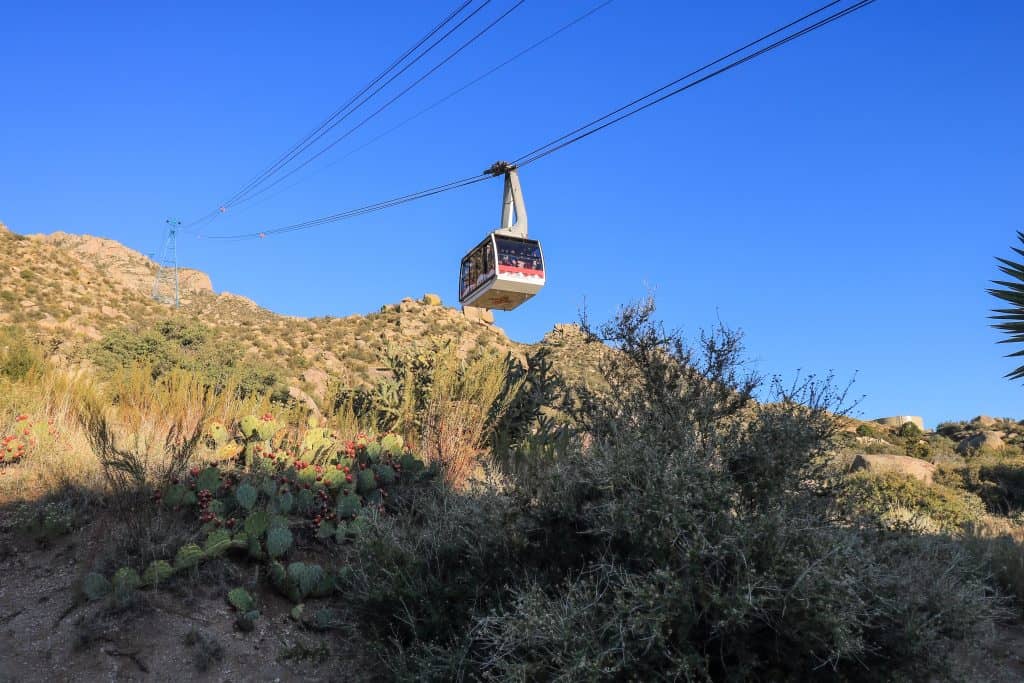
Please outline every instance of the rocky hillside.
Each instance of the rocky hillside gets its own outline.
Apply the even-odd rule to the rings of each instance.
[[[216,291],[207,273],[180,267],[181,308],[177,310],[153,300],[151,295],[157,264],[146,256],[110,239],[59,232],[34,235],[17,234],[0,225],[0,325],[23,329],[43,343],[55,361],[70,366],[88,366],[95,360],[97,348],[116,333],[139,333],[170,321],[180,324],[201,323],[215,340],[278,371],[294,396],[320,403],[333,383],[356,387],[379,377],[381,352],[386,348],[445,341],[457,344],[463,354],[490,347],[522,356],[532,348],[509,339],[486,310],[449,308],[434,294],[382,306],[376,313],[343,317],[301,318],[277,314],[240,295]],[[557,324],[535,348],[546,349],[556,371],[571,383],[601,384],[597,366],[605,346],[590,343],[575,324]],[[947,454],[982,448],[1024,447],[1024,428],[1013,421],[982,417],[972,422],[940,424],[931,450]],[[863,426],[856,446],[892,453],[894,444],[883,442],[882,436],[898,432],[898,423]],[[865,423],[850,421],[849,432]]]
[[[383,306],[375,313],[343,317],[300,318],[276,314],[237,294],[215,292],[209,276],[196,270],[179,269],[182,297],[179,311],[153,300],[151,293],[157,265],[147,257],[112,240],[58,232],[47,235],[18,235],[0,224],[0,268],[5,275],[0,281],[0,325],[21,328],[43,343],[55,361],[71,366],[88,366],[95,360],[96,349],[114,334],[142,332],[169,321],[205,326],[216,341],[278,370],[294,396],[321,401],[334,381],[349,387],[372,381],[380,372],[380,352],[389,347],[448,340],[466,353],[488,347],[523,355],[530,347],[510,341],[487,310],[451,308],[433,294]],[[558,325],[541,345],[550,346],[557,364],[576,379],[589,379],[579,365],[588,355],[577,352],[587,345],[575,325]]]

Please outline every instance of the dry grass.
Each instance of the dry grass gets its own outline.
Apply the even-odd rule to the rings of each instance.
[[[0,504],[41,499],[63,489],[72,488],[101,494],[161,485],[184,471],[194,459],[206,456],[203,435],[210,421],[217,420],[230,424],[241,415],[267,412],[272,407],[267,396],[238,399],[232,385],[215,394],[194,375],[180,371],[169,372],[155,382],[147,368],[137,367],[117,372],[104,384],[82,373],[74,374],[44,364],[16,380],[0,376],[0,434],[21,435],[27,424],[42,428],[32,432],[36,442],[17,464],[0,468]],[[288,414],[289,421],[299,423],[305,416]]]
[[[987,515],[976,523],[969,525],[963,539],[966,546],[975,554],[985,560],[997,584],[1004,593],[1015,598],[1019,609],[1024,607],[1024,525],[1004,517]]]
[[[230,421],[239,415],[254,409],[266,409],[269,405],[266,398],[239,399],[231,384],[221,392],[215,392],[194,374],[176,370],[165,374],[154,381],[148,367],[135,367],[115,373],[109,382],[82,394],[79,410],[79,417],[109,484],[116,490],[123,491],[146,486],[160,486],[184,474],[199,451],[204,431],[211,420]]]
[[[89,387],[79,378],[55,371],[34,372],[15,382],[0,377],[0,434],[20,433],[18,416],[27,415],[33,422],[47,425],[45,431],[40,431],[36,444],[19,464],[0,469],[0,505],[14,501],[35,500],[70,486],[98,491],[103,485],[101,468],[91,452],[88,439],[77,418],[77,404]]]
[[[422,453],[428,462],[435,462],[439,465],[447,483],[455,488],[463,488],[479,468],[480,460],[494,424],[507,409],[509,402],[522,386],[522,379],[509,388],[506,360],[501,355],[494,353],[485,354],[469,362],[461,362],[455,349],[448,347],[438,353],[432,385],[423,416],[421,442]]]

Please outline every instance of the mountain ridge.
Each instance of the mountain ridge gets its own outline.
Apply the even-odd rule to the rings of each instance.
[[[96,347],[120,330],[141,332],[169,321],[200,323],[220,342],[234,346],[244,358],[253,358],[279,367],[293,397],[319,403],[326,398],[328,384],[335,382],[348,386],[371,385],[383,372],[378,363],[382,352],[389,347],[445,342],[454,343],[463,355],[489,348],[523,357],[532,346],[510,340],[501,328],[494,326],[491,312],[470,308],[460,310],[444,305],[435,294],[384,305],[372,313],[303,318],[275,313],[242,295],[215,291],[210,275],[196,269],[178,268],[182,304],[176,309],[153,300],[152,289],[158,265],[150,258],[112,239],[59,231],[47,234],[19,235],[0,223],[0,267],[9,275],[0,282],[0,325],[18,326],[40,342],[56,362],[72,367],[91,366]],[[574,354],[564,352],[567,331],[573,325],[557,325],[548,336],[557,342],[557,352],[568,362]]]

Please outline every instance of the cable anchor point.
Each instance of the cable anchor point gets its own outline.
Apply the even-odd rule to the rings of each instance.
[[[517,166],[505,161],[497,161],[489,168],[482,173],[493,176],[497,176],[505,174],[517,168]]]

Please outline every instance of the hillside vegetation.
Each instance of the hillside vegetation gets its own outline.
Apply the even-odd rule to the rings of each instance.
[[[38,340],[51,356],[70,366],[97,363],[105,366],[129,364],[144,357],[161,366],[198,350],[206,353],[213,364],[220,360],[272,367],[277,382],[317,401],[327,400],[328,385],[367,386],[378,377],[380,348],[418,342],[452,341],[464,353],[489,348],[512,352],[521,348],[479,314],[468,316],[432,297],[383,306],[371,314],[303,319],[276,314],[239,295],[213,292],[209,277],[197,271],[181,269],[182,306],[177,312],[153,300],[151,293],[157,266],[146,257],[108,239],[59,233],[27,236],[15,234],[0,224],[0,268],[9,275],[0,280],[0,324],[16,326]],[[204,349],[188,348],[198,342]]]
[[[826,380],[807,378],[790,385],[746,373],[740,335],[721,328],[692,341],[660,326],[651,301],[629,305],[602,327],[559,325],[539,345],[516,344],[478,315],[447,309],[432,297],[390,305],[371,315],[304,320],[273,314],[239,297],[213,294],[204,275],[194,273],[180,314],[156,304],[147,295],[153,264],[117,244],[70,236],[26,237],[0,232],[6,277],[0,292],[0,625],[11,635],[0,648],[0,680],[166,680],[173,672],[202,680],[820,680],[1020,680],[1024,667],[1016,657],[1024,592],[1024,423],[981,416],[924,433],[911,423],[897,428],[848,418],[844,395]]]

